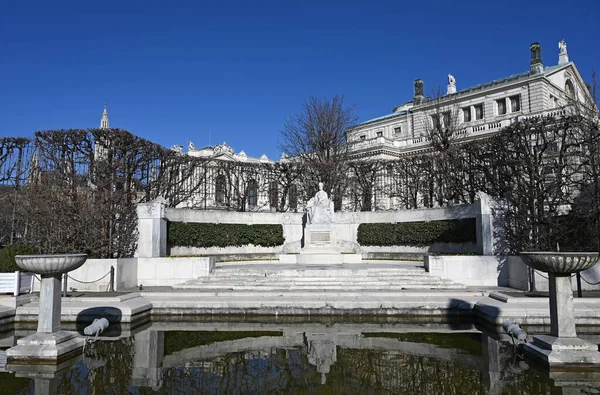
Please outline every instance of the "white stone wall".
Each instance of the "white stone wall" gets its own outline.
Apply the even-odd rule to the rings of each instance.
[[[137,258],[115,259],[89,259],[78,269],[68,273],[73,279],[69,279],[67,285],[69,289],[74,287],[77,291],[106,292],[109,284],[110,274],[99,281],[96,281],[108,273],[112,265],[115,269],[115,291],[121,291],[136,288],[141,284],[145,286],[170,286],[182,283],[191,279],[209,275],[214,268],[215,262],[215,257],[190,257],[188,258]],[[34,291],[39,291],[39,281],[35,280],[34,285]],[[77,282],[74,278],[82,282]]]
[[[523,263],[521,258],[517,256],[506,257],[506,263],[508,266],[508,284],[510,287],[527,291],[549,291],[548,274],[535,270],[531,270],[527,265]],[[600,265],[597,265],[585,271],[581,272],[582,281],[581,282],[582,290],[600,290],[600,284],[594,284],[600,282]],[[572,289],[577,291],[577,285],[576,276],[572,275]]]
[[[215,266],[215,257],[192,257],[180,258],[166,257],[164,258],[138,258],[137,267],[138,267],[137,276],[138,285],[149,286],[170,286],[203,276],[208,276]]]
[[[432,275],[442,278],[458,282],[468,286],[504,286],[508,285],[508,274],[506,270],[502,270],[501,258],[493,256],[425,256],[424,263],[426,269]]]
[[[335,228],[337,240],[348,241],[357,244],[357,234],[359,223],[381,223],[414,222],[474,218],[481,222],[482,207],[477,203],[472,205],[459,205],[441,208],[388,211],[354,212],[335,212]],[[260,224],[282,224],[285,244],[299,242],[302,238],[302,213],[237,212],[166,208],[165,215],[169,221],[180,222],[205,223]],[[435,251],[458,253],[479,250],[490,252],[493,244],[489,236],[492,227],[486,226],[482,240],[489,239],[487,250],[482,247],[467,243],[438,244],[427,247],[396,246],[388,247],[363,247],[363,252],[422,252],[431,251],[432,246]],[[215,255],[256,254],[282,253],[283,246],[267,247],[249,245],[245,246],[219,248],[173,247],[170,252],[170,256]],[[484,203],[483,211],[487,206]]]
[[[115,277],[114,282],[115,291],[118,291],[136,286],[137,271],[135,258],[129,258],[127,259],[89,259],[79,268],[68,273],[67,286],[69,293],[71,288],[81,291],[103,292],[108,290],[110,279],[110,271],[111,265],[115,270]],[[40,283],[36,280],[34,283],[34,290],[38,292]]]

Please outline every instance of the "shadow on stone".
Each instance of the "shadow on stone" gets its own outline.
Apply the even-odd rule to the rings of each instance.
[[[76,321],[76,330],[80,335],[85,336],[84,329],[94,321],[94,319],[106,318],[109,322],[109,327],[101,333],[103,337],[120,337],[122,330],[121,325],[122,315],[122,311],[116,307],[104,306],[100,306],[82,310],[78,315]]]

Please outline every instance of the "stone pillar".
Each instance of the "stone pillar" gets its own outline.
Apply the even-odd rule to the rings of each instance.
[[[479,199],[474,203],[476,208],[476,228],[477,254],[482,255],[494,255],[493,224],[493,220],[491,202],[490,198],[486,194],[480,193]]]
[[[57,274],[55,275],[42,275],[40,288],[38,326],[37,331],[39,333],[52,333],[61,329],[61,274]]]
[[[571,278],[570,274],[563,276],[559,276],[549,272],[550,313],[551,327],[551,336],[566,338],[577,338],[574,315],[574,309]]]
[[[167,220],[165,214],[166,204],[162,201],[154,201],[147,203],[140,203],[137,205],[138,227],[138,243],[136,257],[161,257],[166,255]]]

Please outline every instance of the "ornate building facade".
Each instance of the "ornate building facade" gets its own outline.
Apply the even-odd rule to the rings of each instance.
[[[449,74],[446,94],[439,94],[437,98],[425,97],[424,90],[424,81],[417,79],[414,83],[414,95],[412,100],[395,107],[391,113],[363,122],[352,129],[348,136],[348,140],[352,145],[353,156],[359,158],[394,159],[409,154],[432,148],[432,140],[436,137],[432,131],[437,123],[446,123],[453,128],[451,139],[456,141],[480,138],[499,132],[503,128],[524,118],[559,111],[571,100],[586,102],[590,99],[590,94],[581,76],[574,63],[569,61],[566,44],[563,39],[559,44],[558,64],[546,66],[542,61],[540,43],[535,43],[530,45],[531,57],[529,71],[458,90],[455,78]]]

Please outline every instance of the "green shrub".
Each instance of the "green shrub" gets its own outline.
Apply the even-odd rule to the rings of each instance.
[[[28,245],[22,244],[16,244],[12,245],[9,245],[0,250],[0,272],[4,273],[18,271],[22,270],[16,265],[15,259],[15,255],[23,255],[34,254],[38,251],[33,247]]]
[[[251,244],[259,246],[270,247],[282,245],[284,241],[282,225],[270,224],[258,224],[254,225],[240,224],[189,223],[181,222],[168,222],[168,246],[173,247],[178,246],[208,248],[209,247],[218,247],[241,246]]]
[[[357,238],[360,245],[367,246],[395,246],[400,245],[419,246],[430,245],[434,243],[453,243],[476,242],[475,218],[468,219],[422,222],[388,223],[367,223],[359,225]]]

